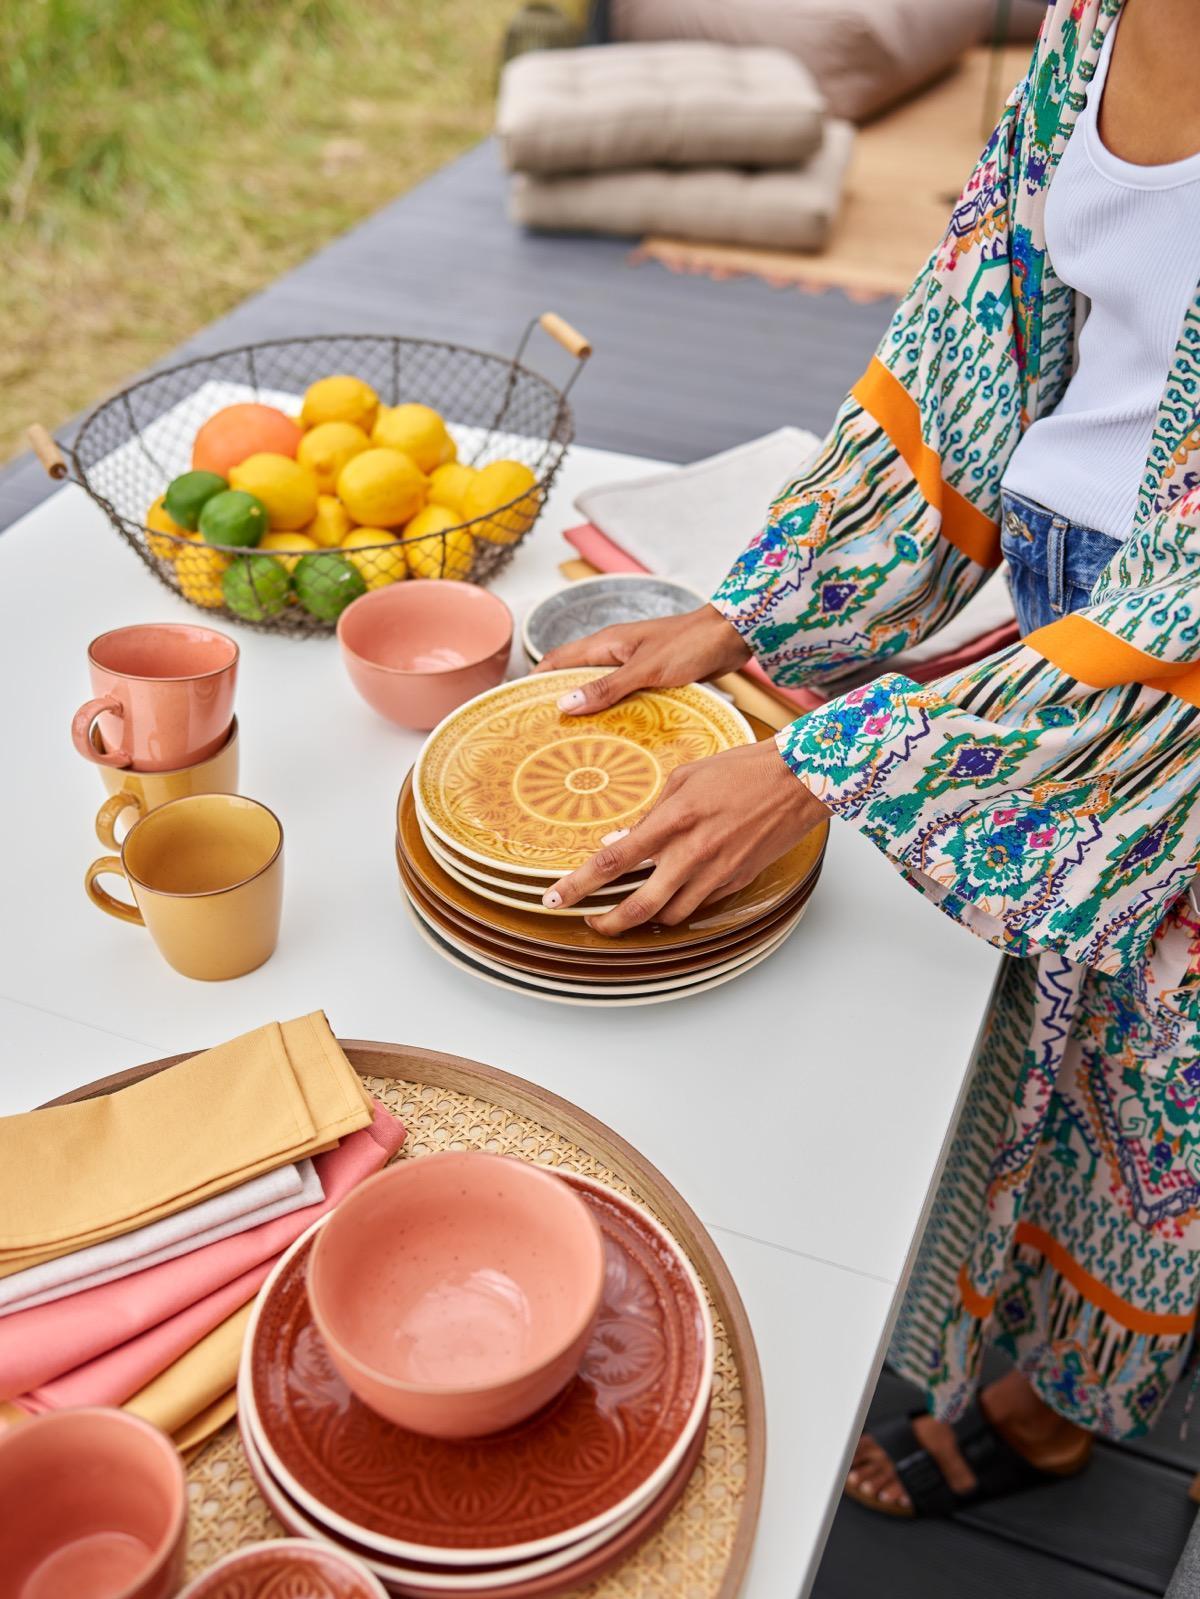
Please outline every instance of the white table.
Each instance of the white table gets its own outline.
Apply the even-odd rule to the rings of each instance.
[[[323,1007],[340,1035],[400,1041],[458,1053],[528,1076],[608,1122],[665,1172],[711,1229],[743,1293],[762,1359],[769,1417],[767,1487],[746,1599],[788,1599],[811,1584],[964,1078],[996,966],[995,954],[927,906],[853,829],[835,824],[824,878],[805,920],[783,951],[735,983],[680,1003],[603,1012],[542,1004],[468,980],[422,944],[401,910],[393,856],[394,800],[420,740],[381,721],[353,694],[332,639],[301,642],[239,630],[242,791],[269,804],[284,821],[287,881],[281,946],[266,967],[217,987],[188,981],[164,966],[145,933],[104,916],[84,900],[83,869],[100,851],[91,829],[102,785],[69,745],[70,714],[89,695],[84,650],[94,634],[126,622],[198,616],[146,573],[82,492],[69,486],[0,537],[0,660],[5,688],[3,810],[4,908],[0,922],[0,1113],[17,1112],[108,1072],[160,1055],[203,1047],[263,1023]],[[645,473],[648,461],[582,448],[572,451],[536,531],[496,587],[517,613],[557,584],[574,495],[591,483]]]

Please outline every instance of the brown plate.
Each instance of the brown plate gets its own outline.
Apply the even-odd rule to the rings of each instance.
[[[508,944],[487,929],[451,912],[431,898],[423,889],[397,847],[397,862],[404,889],[420,910],[441,931],[472,946],[488,959],[499,960],[521,971],[602,983],[677,976],[704,970],[766,942],[802,907],[813,888],[810,884],[773,915],[754,925],[753,930],[703,950],[623,960],[619,941],[611,956],[580,957],[554,956]]]
[[[312,1522],[270,1475],[243,1419],[239,1421],[242,1443],[253,1482],[282,1526],[298,1537],[323,1540],[359,1559],[393,1594],[409,1599],[446,1599],[455,1594],[483,1599],[525,1599],[574,1591],[618,1564],[656,1531],[685,1490],[703,1450],[708,1426],[706,1416],[681,1463],[664,1489],[624,1521],[615,1522],[612,1529],[537,1561],[506,1566],[486,1565],[459,1568],[452,1574],[426,1563],[401,1566],[381,1559],[372,1551]]]
[[[608,1273],[598,1324],[578,1375],[551,1404],[517,1428],[478,1441],[451,1443],[406,1432],[376,1415],[351,1394],[331,1362],[314,1326],[304,1285],[311,1232],[286,1255],[260,1294],[244,1352],[250,1428],[271,1474],[302,1507],[340,1535],[385,1554],[455,1565],[530,1558],[587,1535],[619,1516],[674,1473],[707,1409],[713,1357],[711,1328],[695,1274],[646,1214],[616,1193],[564,1171],[592,1211],[604,1237]]]
[[[435,861],[424,842],[416,812],[410,772],[403,785],[397,807],[398,839],[406,859],[428,895],[513,941],[550,950],[621,951],[622,955],[658,950],[674,950],[704,944],[724,934],[748,930],[749,926],[777,909],[819,870],[828,836],[828,823],[822,824],[744,888],[714,904],[700,908],[688,922],[670,928],[654,925],[640,927],[615,937],[595,933],[582,919],[541,916],[485,902],[454,881]]]
[[[386,1593],[380,1582],[358,1559],[343,1551],[306,1540],[293,1538],[266,1542],[239,1549],[204,1572],[185,1589],[178,1599],[378,1599]]]

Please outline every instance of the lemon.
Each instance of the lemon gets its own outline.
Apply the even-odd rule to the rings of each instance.
[[[375,422],[379,403],[375,391],[359,378],[345,374],[326,377],[312,384],[305,393],[301,414],[305,428],[314,428],[321,424],[335,421],[353,424],[369,434]]]
[[[196,547],[183,549],[176,560],[175,567],[181,592],[191,601],[206,608],[222,608],[225,602],[221,579],[232,561],[232,557],[197,541]]]
[[[301,530],[304,534],[321,547],[337,547],[355,524],[338,498],[333,494],[318,496],[317,508],[313,520]]]
[[[420,510],[425,500],[426,478],[408,455],[389,448],[372,448],[351,459],[342,470],[337,480],[337,494],[353,522],[366,526],[392,528],[406,522]]]
[[[295,460],[279,454],[263,452],[252,455],[230,471],[230,486],[254,496],[265,505],[271,530],[299,530],[311,521],[317,509],[317,486],[313,474]]]
[[[332,421],[317,425],[305,434],[298,447],[296,459],[314,474],[320,494],[332,495],[338,474],[349,459],[370,447],[370,440],[362,428],[348,422]]]
[[[262,538],[258,546],[259,551],[270,551],[286,571],[292,572],[302,555],[317,550],[320,546],[314,539],[303,532],[280,532],[270,532]]]
[[[474,553],[474,540],[471,534],[457,525],[460,519],[456,513],[442,506],[431,504],[410,521],[404,529],[404,551],[411,576],[421,578],[465,579],[470,572]]]
[[[407,577],[407,569],[404,550],[394,532],[379,528],[358,527],[348,534],[340,546],[343,551],[364,553],[348,553],[347,558],[358,571],[369,589],[376,589]]]
[[[147,511],[144,525],[149,530],[148,543],[151,552],[162,559],[175,560],[184,546],[175,540],[194,538],[192,534],[173,519],[165,509],[164,496],[159,496]],[[169,534],[175,537],[156,537],[156,535]]]
[[[439,465],[431,474],[428,493],[430,502],[447,507],[456,511],[461,511],[466,492],[476,475],[473,467],[454,461]]]
[[[468,522],[483,516],[489,519],[474,530],[478,535],[497,543],[515,543],[531,526],[537,514],[540,498],[537,492],[535,475],[528,467],[517,461],[502,459],[491,463],[477,471],[463,498],[462,519]],[[513,501],[520,502],[505,510],[500,509]]]
[[[408,455],[423,473],[428,474],[441,464],[454,458],[456,449],[442,418],[435,410],[423,404],[407,403],[392,407],[382,407],[372,432],[372,444],[397,450]]]

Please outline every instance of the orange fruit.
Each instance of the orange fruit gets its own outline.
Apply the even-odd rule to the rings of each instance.
[[[198,431],[193,444],[192,465],[194,469],[210,471],[227,478],[231,469],[254,454],[269,453],[295,457],[303,434],[296,422],[276,408],[258,403],[238,403],[216,412]]]

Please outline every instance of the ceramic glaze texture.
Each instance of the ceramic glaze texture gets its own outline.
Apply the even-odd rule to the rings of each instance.
[[[273,1453],[285,1489],[342,1519],[357,1540],[378,1548],[381,1538],[401,1545],[487,1551],[567,1534],[635,1496],[678,1446],[708,1378],[706,1314],[689,1273],[644,1218],[616,1196],[580,1184],[579,1188],[604,1236],[606,1276],[600,1314],[579,1375],[552,1404],[514,1430],[468,1443],[447,1443],[399,1430],[358,1402],[339,1376],[317,1332],[304,1286],[310,1243],[299,1248],[264,1295],[248,1356],[256,1435]]]
[[[173,799],[195,794],[237,793],[239,765],[237,718],[234,716],[226,741],[213,756],[185,767],[156,773],[141,773],[128,768],[97,767],[109,796],[96,815],[96,832],[100,842],[109,848],[117,848],[116,827],[123,816],[132,824],[152,810]],[[96,733],[92,741],[103,750]]]
[[[506,684],[461,708],[433,732],[417,762],[415,784],[423,819],[437,836],[482,864],[554,876],[581,863],[597,850],[606,834],[637,819],[656,800],[669,774],[678,767],[754,740],[742,716],[712,693],[696,686],[642,692],[583,721],[566,716],[556,708],[559,697],[602,673],[589,669],[538,675]]]
[[[385,1591],[361,1565],[348,1556],[314,1542],[291,1539],[262,1544],[240,1551],[203,1575],[187,1588],[179,1599],[378,1599]]]
[[[396,1424],[444,1438],[471,1437],[512,1426],[549,1401],[574,1375],[591,1335],[605,1279],[605,1256],[598,1228],[585,1203],[555,1174],[485,1153],[459,1151],[396,1165],[356,1189],[319,1233],[309,1262],[308,1293],[321,1335],[337,1368],[360,1399]]]
[[[603,576],[578,582],[548,596],[530,611],[521,632],[526,653],[536,660],[559,646],[587,636],[609,626],[681,614],[697,609],[704,603],[704,597],[676,583],[658,576]]]

